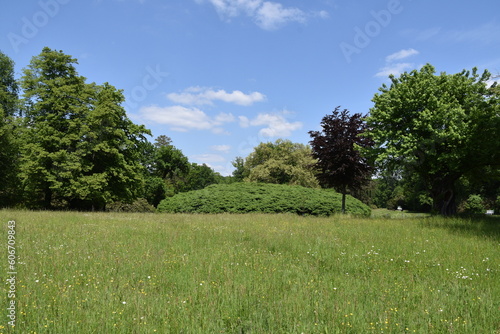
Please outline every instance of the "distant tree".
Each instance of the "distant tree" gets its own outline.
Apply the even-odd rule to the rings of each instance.
[[[145,178],[145,182],[144,193],[142,197],[147,200],[147,202],[155,207],[164,199],[169,196],[173,196],[174,194],[173,188],[169,193],[169,189],[167,186],[167,181],[157,176],[147,175]]]
[[[152,205],[157,206],[160,201],[165,198],[174,195],[183,189],[190,170],[190,164],[187,157],[183,154],[181,150],[175,147],[172,143],[171,138],[165,135],[160,135],[155,140],[154,144],[149,143],[145,146],[143,151],[145,156],[143,164],[146,166],[147,170],[144,197]]]
[[[322,131],[308,131],[312,139],[310,142],[312,148],[313,156],[317,161],[315,166],[318,171],[317,176],[320,183],[323,187],[332,187],[343,195],[342,202],[342,212],[345,213],[345,197],[348,192],[358,190],[367,184],[373,171],[372,167],[368,160],[360,154],[359,148],[370,148],[373,144],[372,140],[362,135],[366,129],[366,124],[361,114],[350,115],[347,109],[340,111],[338,106],[331,114],[327,115],[321,121]]]
[[[0,51],[0,148],[0,206],[12,205],[17,192],[16,189],[18,183],[17,172],[19,152],[18,151],[16,128],[15,123],[16,123],[15,116],[18,112],[18,86],[15,80],[14,73],[14,62],[7,56]]]
[[[407,174],[417,174],[432,198],[435,211],[445,215],[455,214],[456,210],[456,183],[463,175],[471,175],[485,166],[500,165],[500,140],[494,140],[500,137],[500,94],[486,85],[491,76],[486,70],[480,77],[475,69],[451,75],[444,73],[435,76],[435,68],[428,64],[418,70],[403,74],[398,78],[391,75],[391,87],[383,85],[373,99],[374,105],[368,118],[369,134],[375,141],[375,147],[371,154],[377,157],[378,167],[388,169],[399,168],[405,170]]]
[[[260,143],[254,150],[245,160],[244,166],[240,172],[242,176],[245,175],[247,181],[280,184],[299,185],[307,187],[318,187],[318,182],[311,167],[315,162],[311,154],[311,148],[304,144],[294,143],[289,140],[278,139],[276,142]]]
[[[156,149],[154,155],[154,173],[162,179],[167,179],[174,180],[185,177],[189,171],[189,162],[187,157],[183,154],[181,150],[172,145],[171,142],[163,141],[164,137],[160,136],[160,139],[156,141],[155,145]]]
[[[158,148],[163,147],[165,147],[171,145],[172,141],[173,140],[169,137],[165,135],[159,135],[155,140],[154,146]]]
[[[244,158],[240,157],[236,157],[234,161],[232,161],[232,164],[235,169],[232,174],[235,182],[239,182],[243,181],[246,176],[245,173],[245,162]]]
[[[383,170],[375,176],[377,177],[373,181],[376,185],[376,189],[375,193],[373,197],[373,202],[377,207],[382,208],[388,208],[387,203],[391,198],[395,188],[401,184],[400,178],[396,173],[392,173],[388,171]]]
[[[219,183],[221,176],[211,168],[205,164],[201,164],[191,163],[190,169],[183,186],[182,191],[200,190],[210,185]]]
[[[155,157],[157,146],[149,141],[142,141],[138,147],[140,154],[140,163],[143,167],[144,187],[142,195],[140,197],[146,200],[151,205],[155,207],[159,204],[159,202],[168,196],[168,189],[165,180],[157,175],[155,169]]]

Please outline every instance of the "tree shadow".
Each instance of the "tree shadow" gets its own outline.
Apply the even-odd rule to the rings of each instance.
[[[473,235],[492,239],[496,240],[500,240],[500,216],[474,215],[468,215],[466,216],[442,217],[433,216],[433,218],[424,220],[420,223],[423,227],[440,228],[446,229],[453,233],[468,235]]]

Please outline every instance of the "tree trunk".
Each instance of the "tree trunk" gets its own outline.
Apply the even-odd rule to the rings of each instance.
[[[342,206],[341,211],[342,209],[342,214],[345,214],[345,209],[346,195],[345,190],[342,194]]]
[[[43,204],[44,202],[44,208],[47,209],[51,209],[52,205],[52,197],[53,193],[51,189],[47,186],[44,190],[44,199]]]
[[[434,208],[435,212],[437,212],[441,215],[445,216],[449,216],[453,215],[457,213],[457,206],[455,200],[454,182],[448,181],[449,182],[444,182],[436,186],[432,193]]]

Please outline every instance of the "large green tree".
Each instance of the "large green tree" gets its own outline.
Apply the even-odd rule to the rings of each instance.
[[[71,183],[70,192],[68,198],[71,208],[104,209],[106,204],[115,201],[129,202],[141,196],[144,181],[143,174],[144,167],[141,163],[142,145],[146,140],[145,134],[151,134],[143,126],[134,124],[127,116],[125,110],[121,105],[124,101],[124,97],[121,91],[107,83],[99,86],[93,85],[92,105],[86,114],[80,129],[80,138],[77,145],[77,152],[81,166]]]
[[[262,143],[255,147],[253,152],[245,159],[243,170],[240,170],[241,174],[245,176],[247,181],[268,183],[281,184],[299,185],[307,187],[319,187],[318,182],[311,167],[316,161],[312,156],[311,148],[305,144],[294,143],[289,140],[279,139],[273,143],[273,142]]]
[[[91,91],[85,83],[85,78],[78,75],[74,66],[77,60],[63,53],[44,48],[41,54],[32,58],[30,65],[24,69],[24,74],[20,82],[24,93],[23,98],[24,133],[23,140],[21,168],[21,176],[27,201],[32,205],[40,205],[46,208],[52,207],[54,199],[60,200],[68,195],[70,191],[71,183],[81,166],[78,155],[77,146],[80,136],[80,128],[91,101]]]
[[[365,149],[370,148],[373,144],[371,139],[362,135],[366,130],[366,123],[362,115],[358,113],[350,115],[347,109],[341,111],[339,106],[332,113],[324,116],[321,122],[322,130],[309,132],[312,139],[310,143],[312,148],[312,155],[317,161],[315,165],[317,169],[317,176],[322,186],[327,187],[332,187],[342,194],[342,212],[345,213],[345,207],[346,195],[348,191],[353,192],[359,190],[364,186],[368,184],[373,169],[368,160],[361,154],[359,149]]]
[[[18,86],[15,80],[14,73],[14,62],[4,53],[0,52],[0,148],[0,206],[4,206],[13,204],[13,199],[16,195],[17,176],[18,148],[15,131],[16,131],[16,119],[15,117],[18,112]]]
[[[24,93],[23,106],[24,126],[22,156],[20,169],[25,193],[30,204],[47,208],[56,206],[83,209],[103,209],[107,203],[114,201],[132,201],[140,194],[143,183],[140,160],[140,143],[145,140],[144,135],[150,133],[144,127],[133,124],[127,117],[125,111],[121,105],[124,101],[123,93],[107,83],[103,85],[87,84],[86,79],[78,74],[75,67],[76,59],[59,51],[44,48],[40,55],[33,57],[20,82]]]
[[[380,168],[394,169],[399,168],[418,176],[433,200],[434,209],[444,215],[454,214],[456,210],[455,199],[456,195],[455,186],[460,177],[470,175],[484,167],[500,164],[500,114],[499,94],[488,87],[487,83],[490,78],[490,73],[486,71],[480,76],[475,69],[454,74],[441,73],[437,75],[433,66],[428,64],[417,70],[403,74],[399,77],[390,76],[391,86],[383,85],[373,99],[374,106],[370,111],[368,122],[370,128],[369,135],[374,139],[376,146],[372,153],[376,156]]]
[[[0,110],[2,110],[4,117],[12,117],[17,113],[18,109],[18,85],[15,79],[14,72],[14,62],[7,55],[0,51]]]

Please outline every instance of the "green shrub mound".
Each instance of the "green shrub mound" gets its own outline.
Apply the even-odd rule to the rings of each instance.
[[[146,213],[151,212],[151,213],[155,212],[155,208],[151,205],[143,198],[139,198],[132,203],[126,203],[118,201],[111,203],[106,207],[106,211],[111,212],[131,212]]]
[[[178,213],[248,213],[252,212],[271,213],[294,213],[304,215],[326,216],[341,212],[342,195],[332,190],[307,188],[296,186],[245,182],[241,183],[211,185],[203,189],[178,194],[161,202],[157,208],[159,212]],[[351,214],[369,216],[371,212],[370,208],[355,198],[347,195],[346,202],[346,212]]]

